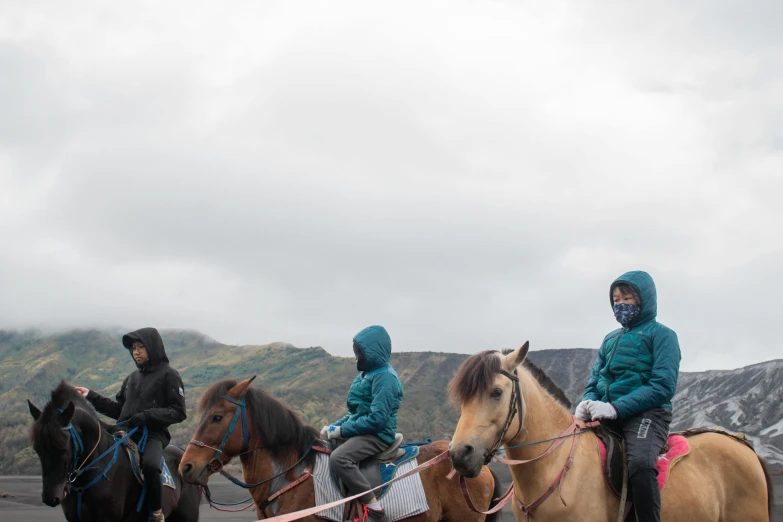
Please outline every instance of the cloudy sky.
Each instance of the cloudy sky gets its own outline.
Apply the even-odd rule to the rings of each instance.
[[[630,269],[648,269],[659,284],[659,319],[679,332],[685,370],[736,367],[783,356],[780,338],[783,247],[783,5],[778,0],[666,2],[585,1],[509,2],[478,0],[439,2],[215,2],[204,8],[189,2],[47,2],[4,0],[0,12],[0,327],[64,328],[93,325],[197,329],[226,344],[258,344],[280,340],[302,346],[321,345],[334,354],[349,355],[352,335],[368,324],[383,323],[391,333],[395,350],[475,351],[517,345],[529,339],[533,348],[595,347],[615,325],[606,295],[611,279]]]

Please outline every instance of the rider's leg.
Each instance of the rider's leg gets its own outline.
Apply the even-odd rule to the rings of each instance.
[[[330,467],[333,473],[341,480],[348,491],[353,495],[370,489],[371,487],[359,470],[360,462],[381,452],[389,445],[374,435],[363,435],[348,439],[330,455]],[[370,492],[359,498],[365,505],[375,499],[374,493]]]
[[[146,486],[147,502],[150,509],[155,515],[157,520],[163,520],[161,512],[162,506],[162,482],[160,468],[160,463],[164,447],[163,441],[151,437],[148,440],[144,451],[141,458],[142,462],[142,471]]]
[[[359,470],[359,463],[365,459],[374,456],[386,449],[389,445],[373,435],[364,435],[347,439],[343,444],[333,451],[330,457],[330,469],[340,479],[351,494],[356,494],[370,489],[371,487]],[[378,516],[377,520],[383,520],[383,511],[378,503],[374,493],[370,492],[360,497],[360,501],[370,508],[370,520],[376,520],[374,516]]]
[[[629,483],[633,496],[633,500],[638,522],[660,522],[660,492],[658,487],[656,461],[661,449],[665,445],[672,416],[671,411],[663,408],[654,408],[623,421],[623,431],[626,443],[628,460]]]

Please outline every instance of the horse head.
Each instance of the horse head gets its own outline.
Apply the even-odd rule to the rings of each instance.
[[[198,408],[202,414],[197,428],[180,463],[179,470],[180,476],[187,482],[200,485],[206,485],[211,474],[218,471],[232,458],[246,451],[251,428],[248,424],[246,398],[254,377],[238,383],[230,379],[220,381],[212,385],[200,398]]]
[[[34,420],[30,433],[31,443],[40,460],[42,471],[42,501],[52,507],[59,505],[70,491],[69,477],[77,465],[76,461],[83,451],[82,441],[88,433],[92,435],[95,427],[100,425],[93,409],[73,387],[62,381],[56,389],[51,392],[51,398],[42,411],[28,400],[29,410]]]
[[[471,357],[463,363],[449,386],[449,394],[452,400],[462,411],[449,448],[449,456],[455,471],[467,477],[477,477],[483,465],[488,463],[499,447],[518,436],[524,425],[524,400],[517,369],[524,361],[530,345],[526,342],[522,347],[504,356],[497,351],[485,351]]]

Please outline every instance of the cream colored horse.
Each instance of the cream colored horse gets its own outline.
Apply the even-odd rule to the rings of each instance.
[[[573,423],[573,415],[551,396],[523,365],[528,349],[526,342],[521,348],[505,356],[497,352],[484,352],[467,359],[450,385],[451,398],[461,406],[461,415],[450,448],[450,457],[457,472],[468,477],[475,475],[500,444],[507,447],[553,438],[564,434]],[[662,493],[662,522],[769,522],[773,496],[771,482],[764,463],[750,448],[727,436],[714,433],[704,433],[687,438],[692,450],[673,469]],[[596,437],[590,430],[571,437],[565,437],[557,448],[538,460],[511,467],[516,499],[512,499],[516,519],[535,521],[581,522],[615,522],[618,516],[619,501],[605,485],[601,469]],[[506,459],[529,460],[543,455],[553,442],[506,450]],[[576,443],[571,467],[558,487],[527,515],[520,507],[521,502],[529,506],[551,488],[572,452],[572,443]],[[519,401],[515,397],[515,378],[518,378]]]

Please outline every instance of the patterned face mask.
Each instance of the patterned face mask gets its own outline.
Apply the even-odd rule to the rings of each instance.
[[[638,306],[628,303],[618,303],[613,306],[615,318],[622,326],[627,327],[639,316],[641,310]]]

